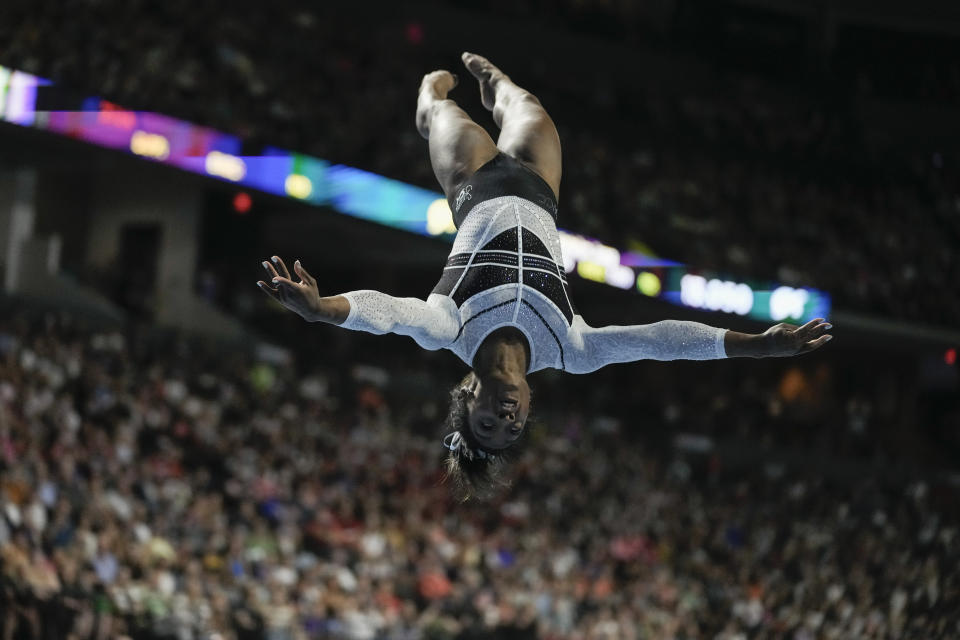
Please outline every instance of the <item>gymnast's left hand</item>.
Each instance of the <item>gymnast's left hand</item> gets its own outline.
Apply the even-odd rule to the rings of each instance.
[[[780,323],[771,327],[761,335],[764,357],[784,357],[804,354],[819,348],[832,339],[832,335],[827,333],[833,326],[822,318],[816,318],[799,327],[788,323]]]

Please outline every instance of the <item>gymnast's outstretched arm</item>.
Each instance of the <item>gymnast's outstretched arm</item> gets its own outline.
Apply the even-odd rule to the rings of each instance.
[[[584,322],[581,316],[576,316],[568,335],[570,347],[567,370],[573,373],[585,373],[596,370],[608,364],[628,362],[644,359],[665,360],[706,360],[733,357],[772,357],[798,355],[817,349],[832,338],[827,332],[833,326],[818,317],[801,327],[784,323],[777,324],[761,334],[746,334],[688,321],[667,320],[647,325],[591,327]]]
[[[426,301],[414,298],[397,298],[377,291],[363,290],[327,297],[320,297],[316,279],[302,267],[298,259],[294,264],[294,271],[300,278],[300,282],[294,282],[281,258],[273,256],[272,263],[264,261],[263,265],[270,275],[271,285],[261,280],[257,284],[262,290],[284,306],[311,322],[324,322],[352,329],[376,334],[393,333],[410,336],[423,348],[434,350],[448,345],[455,339],[459,330],[459,315],[449,299],[444,296],[433,295]]]

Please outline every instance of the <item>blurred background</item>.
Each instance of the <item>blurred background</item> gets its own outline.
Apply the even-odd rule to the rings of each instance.
[[[960,638],[960,386],[957,366],[960,262],[960,5],[937,1],[648,0],[480,0],[385,2],[71,0],[42,3],[9,0],[0,11],[0,638],[321,639],[449,638],[666,639]],[[467,368],[447,352],[423,352],[408,338],[359,334],[301,321],[255,289],[266,257],[300,258],[327,295],[364,287],[424,298],[438,278],[452,238],[448,215],[413,121],[421,75],[445,67],[462,78],[451,97],[493,133],[496,129],[459,57],[461,50],[481,52],[539,98],[557,123],[565,155],[559,217],[575,303],[591,325],[689,319],[751,332],[824,314],[836,325],[830,346],[800,359],[619,364],[585,378],[544,371],[533,376],[535,425],[511,489],[492,502],[457,504],[443,482],[440,430],[449,389]]]

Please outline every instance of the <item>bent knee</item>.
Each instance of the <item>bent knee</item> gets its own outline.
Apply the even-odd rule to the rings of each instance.
[[[517,92],[505,94],[504,96],[498,95],[494,109],[495,115],[503,115],[509,118],[515,118],[530,115],[542,114],[546,117],[546,112],[540,101],[535,95],[524,90],[518,90]]]
[[[513,98],[512,101],[519,106],[524,106],[528,108],[533,107],[543,109],[542,103],[540,101],[534,94],[524,90],[518,95]]]

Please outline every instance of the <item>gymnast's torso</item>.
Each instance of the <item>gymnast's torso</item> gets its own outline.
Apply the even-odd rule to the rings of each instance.
[[[515,160],[500,154],[497,169],[509,164],[510,185],[506,185],[486,165],[452,195],[452,209],[457,215],[458,233],[441,277],[431,296],[443,296],[451,302],[446,304],[452,311],[455,307],[459,327],[455,340],[447,347],[469,364],[478,347],[489,334],[502,327],[516,327],[526,336],[530,349],[530,371],[548,368],[566,369],[565,343],[576,313],[569,292],[555,219],[556,202],[550,189],[538,176]],[[496,195],[508,190],[512,195]]]
[[[531,352],[528,373],[551,367],[573,373],[587,373],[610,363],[646,359],[711,359],[725,356],[722,331],[705,325],[667,321],[648,325],[589,327],[576,311],[569,293],[556,223],[557,202],[553,192],[542,178],[514,158],[501,153],[453,190],[448,197],[458,231],[442,275],[426,301],[414,298],[395,298],[379,292],[367,290],[345,293],[351,309],[342,327],[378,334],[389,333],[408,335],[426,349],[449,349],[470,366],[481,343],[493,332],[504,327],[514,327],[525,335]]]

